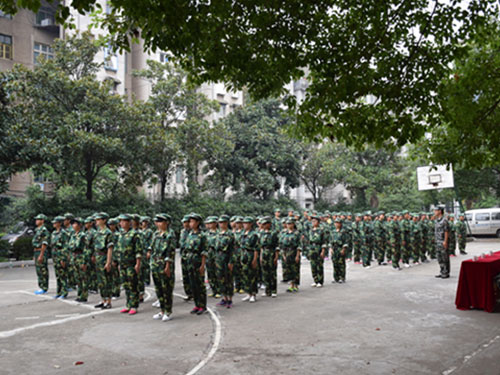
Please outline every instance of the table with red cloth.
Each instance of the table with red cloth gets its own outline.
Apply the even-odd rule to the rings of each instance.
[[[500,250],[491,255],[487,255],[483,258],[479,258],[475,261],[471,260],[466,260],[462,262],[461,267],[455,303],[457,308],[461,310],[468,310],[472,308],[478,309],[482,309],[488,312],[493,312],[495,308],[496,300],[494,284],[494,278],[500,271]]]

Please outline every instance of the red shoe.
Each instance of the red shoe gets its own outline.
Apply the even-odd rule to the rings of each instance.
[[[121,310],[120,313],[129,313],[130,310],[127,308],[125,308]]]
[[[199,309],[198,307],[194,307],[191,311],[190,314],[198,314],[196,313],[200,310]]]
[[[133,315],[137,314],[137,310],[133,309],[130,309],[129,313],[127,314],[132,315]]]

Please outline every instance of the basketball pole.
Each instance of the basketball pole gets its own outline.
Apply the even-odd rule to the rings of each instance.
[[[459,196],[458,190],[456,186],[456,184],[454,184],[453,190],[454,188],[456,198],[459,204],[461,211],[464,215],[465,217],[465,221],[466,225],[469,235],[472,235],[471,229],[468,221],[466,216],[465,215],[465,211],[466,211]],[[459,220],[459,218],[456,219]]]

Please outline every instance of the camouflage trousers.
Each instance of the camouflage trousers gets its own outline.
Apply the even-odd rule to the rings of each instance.
[[[137,278],[138,288],[139,294],[141,298],[144,295],[145,291],[145,273],[146,273],[145,269],[146,265],[144,264],[149,262],[145,253],[144,255],[143,253],[142,257],[140,273]]]
[[[254,256],[254,251],[241,250],[241,255],[242,279],[243,288],[247,294],[256,294],[258,291],[258,286],[257,282],[258,274],[258,267],[253,268],[251,263],[252,263]]]
[[[294,250],[288,250],[285,255],[286,256],[285,263],[287,267],[289,274],[289,280],[296,285],[300,285],[300,264],[301,262],[299,257],[299,262],[296,262],[297,251],[296,249]]]
[[[191,290],[193,294],[194,303],[196,307],[201,308],[206,308],[207,304],[207,296],[205,284],[205,275],[200,274],[201,261],[200,257],[196,256],[191,256],[187,258],[187,264],[189,281]]]
[[[455,236],[451,236],[449,237],[448,250],[448,254],[452,255],[456,255],[456,238]]]
[[[67,269],[68,275],[68,283],[70,288],[76,289],[78,284],[77,278],[78,272],[77,266],[76,266],[75,262],[75,258],[71,255],[69,260],[68,271]]]
[[[332,258],[333,268],[333,279],[337,282],[346,280],[346,256],[341,254],[341,249],[334,249]]]
[[[385,257],[387,261],[391,261],[392,263],[392,246],[389,240],[388,239],[385,243]]]
[[[288,263],[284,260],[284,257],[282,253],[280,253],[280,257],[282,266],[282,277],[283,281],[290,281],[291,279],[291,274],[290,276],[291,271],[290,271]]]
[[[429,248],[429,254],[431,259],[436,259],[436,244],[434,238],[428,243],[430,243]]]
[[[141,262],[141,270],[143,282],[145,283],[145,285],[149,286],[151,282],[151,267],[150,262],[151,261],[147,260],[147,256],[143,256],[143,261],[144,265],[143,267]]]
[[[34,254],[35,265],[37,277],[38,285],[41,290],[47,291],[48,289],[49,280],[48,261],[47,256],[48,255],[44,254],[44,259],[43,257],[42,262],[38,262],[38,258],[40,255],[40,251],[35,251]]]
[[[442,244],[438,244],[436,249],[437,259],[440,266],[440,275],[443,276],[449,276],[450,272],[450,260],[448,251],[444,247]]]
[[[460,253],[465,253],[466,245],[466,238],[459,238],[458,241],[458,245]]]
[[[173,264],[171,264],[171,276],[169,277],[164,273],[165,266],[165,262],[159,262],[157,263],[153,261],[151,268],[156,293],[162,312],[168,314],[172,314],[173,297],[173,293],[175,282],[175,270]]]
[[[121,289],[121,279],[119,265],[117,261],[113,260],[111,272],[112,274],[111,279],[112,277],[112,296],[115,297],[119,297],[121,292],[120,287]]]
[[[354,259],[353,257],[354,262],[360,262],[361,256],[361,244],[359,241],[355,241],[354,243],[353,241],[353,253]]]
[[[229,269],[229,265],[231,261],[230,257],[226,253],[222,252],[218,252],[215,257],[217,284],[220,292],[223,296],[232,297],[234,292],[233,287],[233,277],[232,273]]]
[[[186,297],[192,298],[193,296],[191,288],[191,285],[189,280],[188,263],[185,257],[181,257],[181,267],[183,286]]]
[[[88,297],[88,290],[89,268],[89,262],[85,255],[80,253],[75,253],[77,254],[73,254],[73,264],[75,265],[76,273],[76,280],[78,289],[77,293],[77,297],[83,301],[87,301]],[[82,267],[87,264],[87,269],[85,272]]]
[[[98,287],[102,299],[107,299],[111,298],[112,294],[113,284],[112,274],[112,270],[109,272],[105,270],[105,266],[107,261],[107,255],[101,255],[97,254],[96,257],[96,263],[98,283]]]
[[[401,244],[401,258],[403,263],[405,264],[409,264],[410,260],[411,250],[411,242],[409,237],[407,238],[405,238]]]
[[[67,257],[63,256],[53,255],[54,269],[56,277],[57,287],[57,291],[56,295],[67,297],[68,293],[68,274],[69,262]],[[61,264],[64,263],[64,266]]]
[[[217,277],[216,264],[216,256],[214,251],[210,249],[207,259],[206,268],[207,270],[207,274],[210,286],[213,294],[219,294],[220,292],[220,288]]]
[[[266,295],[270,296],[277,293],[277,263],[274,262],[276,255],[276,249],[263,249],[261,253],[261,264],[263,284],[265,285],[265,291]]]
[[[370,266],[373,254],[372,253],[372,244],[369,242],[365,242],[363,243],[362,252],[362,262],[364,267]]]
[[[121,263],[120,268],[122,283],[126,296],[126,307],[130,309],[133,308],[135,309],[139,307],[139,280],[140,278],[135,269],[135,263]]]
[[[94,291],[98,291],[98,283],[97,268],[96,263],[95,263],[91,261],[89,263],[87,271],[88,271],[88,286],[90,290]]]
[[[242,275],[242,271],[241,262],[238,261],[237,260],[233,266],[233,273],[234,287],[235,291],[238,291],[243,289]],[[240,254],[239,250],[235,250],[235,257],[236,259],[240,259]]]
[[[376,245],[375,252],[375,256],[379,264],[383,262],[384,262],[385,256],[385,241],[384,239],[380,239],[375,242],[375,247]]]
[[[309,257],[311,270],[314,283],[319,284],[324,284],[324,260],[321,256],[322,249],[321,246],[313,245],[315,246],[311,246]]]
[[[393,268],[399,268],[399,263],[401,255],[401,250],[399,242],[394,242],[396,243],[392,243],[392,264]]]

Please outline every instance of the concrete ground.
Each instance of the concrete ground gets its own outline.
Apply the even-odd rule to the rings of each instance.
[[[326,282],[322,289],[309,287],[312,281],[308,262],[302,262],[302,283],[299,294],[285,293],[287,285],[280,282],[278,298],[260,297],[255,305],[241,301],[241,295],[235,296],[235,307],[230,310],[215,306],[216,300],[209,298],[210,313],[200,316],[189,315],[192,305],[178,297],[183,293],[178,266],[175,292],[173,321],[168,322],[153,321],[152,316],[157,310],[150,305],[155,300],[153,288],[148,289],[147,301],[136,316],[118,314],[124,303],[124,296],[115,301],[113,310],[97,311],[92,307],[100,298],[91,294],[87,305],[73,302],[75,292],[68,301],[53,300],[55,281],[51,267],[49,295],[37,296],[32,293],[37,289],[34,267],[0,269],[0,374],[315,374],[414,374],[475,375],[500,374],[500,315],[478,311],[458,311],[454,305],[460,262],[483,252],[500,251],[500,240],[484,238],[468,244],[469,255],[452,258],[452,278],[445,280],[433,278],[439,268],[436,261],[395,272],[388,266],[374,266],[368,270],[349,262],[346,284],[331,284],[332,262],[326,262]]]

